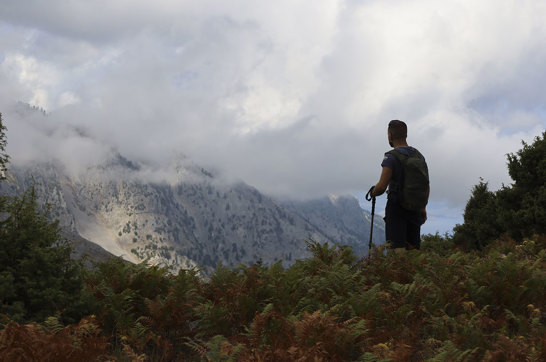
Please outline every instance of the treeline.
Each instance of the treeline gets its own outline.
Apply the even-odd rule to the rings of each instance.
[[[81,263],[70,258],[70,243],[62,237],[57,222],[52,222],[41,208],[32,187],[20,198],[0,198],[0,360],[80,361],[85,360],[141,360],[160,361],[183,360],[237,361],[242,360],[287,361],[474,360],[546,360],[546,238],[540,216],[544,211],[544,156],[545,133],[515,155],[509,155],[509,168],[514,184],[492,193],[483,182],[475,187],[465,210],[464,223],[456,227],[454,236],[429,235],[424,237],[421,251],[395,252],[378,248],[370,258],[358,260],[350,248],[307,242],[313,256],[284,269],[280,263],[269,266],[258,264],[233,268],[218,266],[208,279],[200,278],[198,270],[183,270],[174,276],[167,268],[128,263],[116,258],[86,270]],[[5,137],[0,114],[0,169],[6,168]]]

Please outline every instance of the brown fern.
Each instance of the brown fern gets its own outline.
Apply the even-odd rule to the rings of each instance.
[[[29,360],[52,361],[57,361],[61,359],[65,361],[73,361],[94,360],[108,357],[107,349],[109,345],[106,338],[99,336],[100,332],[93,317],[86,317],[76,325],[66,327],[56,332],[49,332],[35,323],[22,325],[12,321],[8,323],[4,329],[0,331],[0,361],[25,361]]]

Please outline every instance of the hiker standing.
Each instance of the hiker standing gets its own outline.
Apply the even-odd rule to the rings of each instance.
[[[420,249],[420,227],[427,219],[426,207],[430,191],[427,165],[423,156],[417,149],[408,145],[406,141],[407,135],[407,126],[403,121],[393,120],[388,124],[388,137],[389,145],[395,149],[386,153],[381,164],[382,170],[379,182],[369,190],[369,195],[373,198],[383,194],[388,187],[388,194],[385,212],[385,222],[386,240],[391,248]]]

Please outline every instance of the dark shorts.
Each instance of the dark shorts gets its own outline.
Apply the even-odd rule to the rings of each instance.
[[[410,211],[403,208],[396,202],[388,199],[385,211],[385,222],[386,240],[390,245],[391,248],[420,249],[420,229],[422,222],[421,211]]]

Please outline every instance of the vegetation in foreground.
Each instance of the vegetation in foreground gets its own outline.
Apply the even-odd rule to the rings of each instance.
[[[43,322],[21,325],[4,316],[0,333],[0,361],[15,358],[49,360],[113,359],[128,360],[262,360],[266,361],[365,360],[522,360],[537,361],[546,360],[546,237],[537,237],[518,244],[508,239],[496,242],[481,251],[466,252],[454,249],[450,241],[436,235],[427,237],[422,250],[402,253],[377,251],[371,258],[358,261],[348,248],[309,243],[314,256],[285,269],[279,263],[271,266],[256,265],[231,269],[220,266],[207,282],[198,277],[195,271],[183,271],[174,277],[164,268],[128,264],[116,259],[100,265],[86,276],[84,295],[94,312],[77,323],[65,327],[56,315],[48,318]]]

